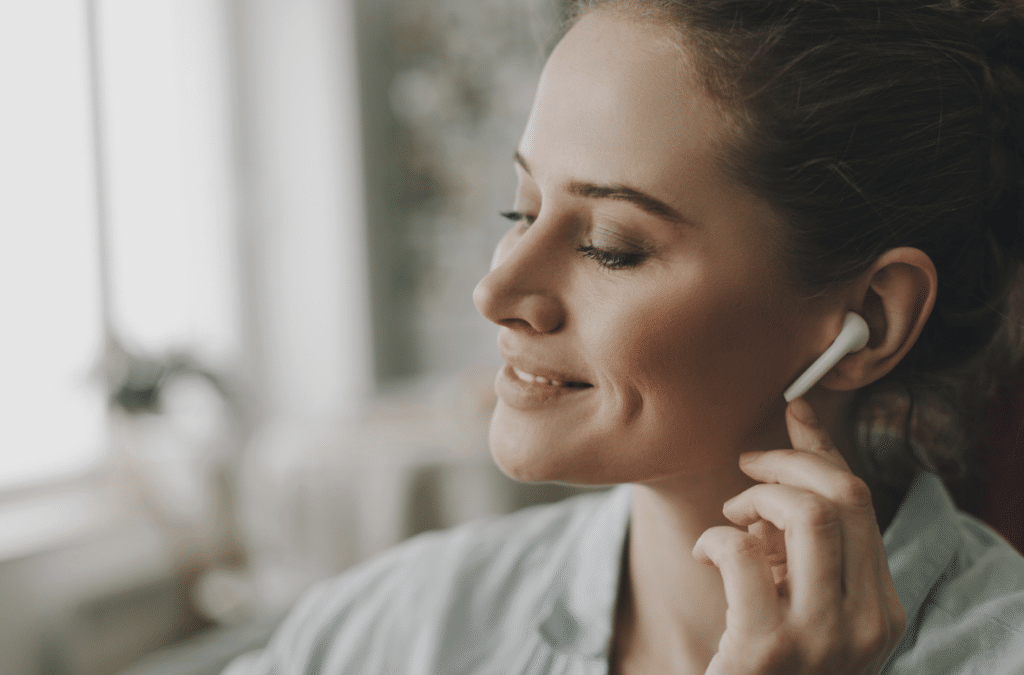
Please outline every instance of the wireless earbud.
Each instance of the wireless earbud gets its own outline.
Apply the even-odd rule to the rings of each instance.
[[[842,329],[839,335],[832,344],[784,393],[784,398],[788,402],[803,395],[813,386],[834,366],[847,354],[858,351],[867,345],[869,338],[869,329],[864,319],[859,315],[853,312],[848,312],[845,317]]]

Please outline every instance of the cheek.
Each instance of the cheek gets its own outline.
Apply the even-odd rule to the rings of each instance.
[[[623,390],[633,392],[640,423],[656,433],[663,428],[701,443],[748,443],[753,429],[762,427],[768,410],[784,388],[789,341],[769,298],[753,302],[738,293],[722,293],[709,286],[694,285],[674,293],[667,293],[633,305],[621,319],[619,339],[606,341],[617,346],[619,369],[615,376]]]
[[[704,407],[712,401],[720,399],[734,375],[735,361],[729,358],[736,350],[736,334],[723,322],[700,307],[677,301],[673,304],[666,304],[653,311],[638,310],[628,323],[635,327],[624,353],[631,355],[627,376],[641,392],[647,406],[672,407],[678,412]]]

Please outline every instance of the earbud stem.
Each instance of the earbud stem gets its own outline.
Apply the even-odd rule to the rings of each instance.
[[[839,335],[829,348],[799,377],[790,386],[784,393],[784,397],[787,402],[804,395],[812,387],[847,354],[858,351],[867,345],[869,337],[869,328],[861,316],[853,312],[848,312],[845,317],[843,327]]]

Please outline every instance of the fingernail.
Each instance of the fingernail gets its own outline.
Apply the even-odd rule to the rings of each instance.
[[[818,421],[817,417],[812,407],[802,398],[796,398],[789,405],[790,411],[796,419],[805,424],[811,426],[817,425]]]
[[[759,451],[755,450],[753,451],[746,451],[740,454],[739,459],[739,464],[744,465],[761,457],[764,453],[764,451]]]

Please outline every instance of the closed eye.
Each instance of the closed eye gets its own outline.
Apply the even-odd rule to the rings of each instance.
[[[596,247],[592,245],[579,245],[576,250],[586,258],[592,259],[602,266],[608,269],[615,270],[625,269],[635,267],[644,261],[647,256],[643,253],[637,253],[604,249]]]
[[[501,216],[515,223],[523,223],[527,225],[531,225],[536,221],[536,216],[532,216],[516,211],[499,212]]]

